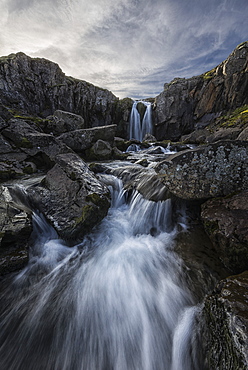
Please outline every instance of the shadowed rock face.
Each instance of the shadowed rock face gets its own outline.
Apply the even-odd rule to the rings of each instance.
[[[178,140],[181,135],[190,133],[196,128],[204,127],[210,123],[222,113],[239,107],[248,103],[248,97],[247,93],[248,87],[248,42],[245,42],[236,48],[228,58],[218,66],[205,74],[187,79],[179,78],[174,79],[171,83],[165,84],[163,92],[156,97],[156,108],[154,112],[155,135],[158,140],[165,139]]]
[[[215,247],[218,254],[225,265],[233,273],[240,273],[248,269],[248,191],[230,197],[210,200],[203,204],[201,215],[206,231],[209,235]]]
[[[248,335],[247,331],[248,323],[248,273],[247,271],[239,275],[232,276],[220,282],[217,286],[213,293],[206,298],[204,306],[204,314],[206,322],[208,328],[204,336],[206,340],[206,352],[210,369],[237,369],[244,370],[248,368]]]

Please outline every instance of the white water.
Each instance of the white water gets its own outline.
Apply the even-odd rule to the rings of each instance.
[[[108,215],[94,232],[73,248],[68,248],[58,238],[56,233],[40,215],[34,215],[35,239],[31,252],[29,265],[15,277],[13,282],[7,282],[1,299],[3,303],[0,327],[0,370],[6,370],[195,370],[200,370],[192,343],[195,312],[191,295],[183,283],[182,262],[173,251],[173,244],[177,231],[172,222],[171,200],[156,203],[143,199],[138,193],[134,193],[128,203],[120,181],[110,176],[104,175],[103,180],[112,186],[112,206]]]
[[[143,101],[141,102],[146,106],[146,110],[143,118],[141,123],[140,115],[137,109],[137,105],[140,101],[136,101],[133,105],[130,117],[129,138],[130,140],[133,139],[139,140],[141,142],[146,134],[148,133],[152,134],[152,107],[151,103]]]

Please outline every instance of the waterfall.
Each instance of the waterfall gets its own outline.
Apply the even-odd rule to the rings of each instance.
[[[84,238],[81,243],[71,248],[67,247],[52,228],[40,214],[35,214],[33,242],[28,266],[22,271],[6,281],[1,292],[0,327],[0,370],[7,370],[171,370],[192,370],[200,369],[193,345],[193,330],[196,310],[190,293],[183,282],[182,260],[173,252],[174,239],[177,234],[177,227],[172,221],[171,199],[155,203],[144,199],[139,193],[127,194],[123,188],[121,181],[110,175],[103,175],[102,179],[110,188],[112,195],[112,205],[107,216],[93,232]]]
[[[140,141],[141,142],[146,134],[148,133],[152,134],[152,107],[151,103],[143,101],[135,101],[133,104],[131,113],[130,118],[129,135],[129,139],[135,139]],[[137,108],[137,104],[141,103],[146,106],[146,109],[141,123],[141,120],[140,114]]]

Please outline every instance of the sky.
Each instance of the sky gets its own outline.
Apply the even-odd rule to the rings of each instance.
[[[176,77],[191,77],[206,72],[225,60],[237,45],[248,40],[248,0],[0,0],[0,56],[21,51],[32,57],[42,57],[57,63],[66,75],[84,80],[111,91],[120,98],[129,97],[138,99],[157,96],[163,89],[164,83],[169,82]]]

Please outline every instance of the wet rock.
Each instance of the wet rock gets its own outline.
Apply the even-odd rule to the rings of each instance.
[[[31,213],[21,209],[17,206],[7,186],[0,186],[0,275],[2,275],[22,268],[28,262],[28,251],[27,244],[32,230],[31,221]]]
[[[227,268],[233,273],[239,273],[248,270],[248,191],[225,198],[212,199],[202,205],[202,210],[201,215],[206,231],[209,235],[221,259]]]
[[[248,149],[247,142],[233,141],[223,141],[212,144],[199,147],[195,149],[181,152],[170,156],[164,161],[159,163],[155,168],[165,186],[175,195],[180,198],[187,199],[203,199],[227,195],[233,192],[245,190],[248,188]]]
[[[237,369],[244,370],[248,368],[248,282],[248,273],[247,271],[239,275],[229,277],[219,283],[213,293],[206,298],[203,311],[206,323],[206,332],[204,335],[206,342],[206,353],[207,353],[209,369]]]
[[[55,165],[47,174],[45,178],[40,185],[28,188],[28,193],[35,203],[37,207],[46,217],[61,237],[72,244],[78,241],[106,216],[110,204],[109,193],[108,189],[101,183],[97,179],[83,160],[74,153],[62,154],[57,156]]]

